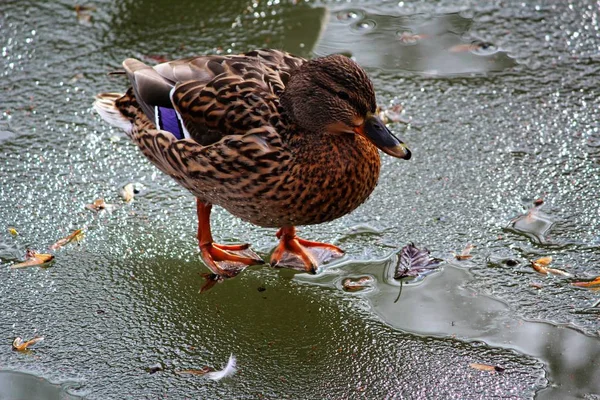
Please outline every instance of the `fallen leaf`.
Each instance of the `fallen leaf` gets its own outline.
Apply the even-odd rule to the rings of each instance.
[[[532,282],[528,285],[531,287],[536,288],[534,289],[539,289],[543,288],[543,284],[539,282]]]
[[[483,371],[494,372],[501,372],[505,371],[505,368],[498,366],[489,365],[485,364],[477,363],[472,363],[468,365],[472,368]]]
[[[77,73],[70,79],[69,83],[74,83],[81,79],[85,77],[83,73]]]
[[[464,260],[472,258],[472,256],[470,253],[471,251],[475,246],[471,244],[467,244],[464,250],[459,254],[453,253],[454,257],[458,260]]]
[[[122,197],[125,202],[129,202],[133,200],[134,196],[134,186],[131,182],[122,188],[120,192],[121,197]]]
[[[110,204],[107,204],[104,199],[101,198],[96,200],[93,203],[85,205],[85,208],[94,211],[99,211],[104,210],[111,211],[114,206]]]
[[[42,337],[36,337],[28,341],[23,341],[22,337],[18,337],[16,338],[15,338],[12,344],[12,348],[17,351],[23,351],[27,350],[28,347],[44,340],[44,338]]]
[[[413,45],[420,41],[420,40],[429,38],[429,35],[425,34],[414,34],[410,32],[406,31],[399,35],[399,40],[401,43]]]
[[[74,8],[79,22],[85,25],[87,25],[91,23],[91,12],[95,11],[96,10],[96,6],[86,6],[77,4]]]
[[[550,256],[545,256],[547,257],[543,257],[536,259],[537,260],[533,261],[533,264],[538,266],[539,267],[545,267],[549,265],[553,260],[554,259]]]
[[[63,246],[73,241],[78,241],[82,239],[83,237],[83,233],[81,229],[76,230],[66,237],[59,240],[55,243],[48,249],[53,250],[57,250],[61,248]]]
[[[9,233],[13,236],[18,236],[18,231],[13,227],[9,227],[8,230]]]
[[[565,271],[557,269],[551,268],[546,268],[547,273],[551,273],[551,274],[564,276],[568,277],[572,276],[571,274]]]
[[[343,289],[350,292],[354,292],[362,290],[368,288],[373,282],[373,278],[369,276],[365,276],[357,278],[347,278],[343,280],[342,285]]]
[[[532,267],[538,272],[544,274],[548,274],[547,268],[546,268],[552,261],[552,257],[542,257],[532,262]]]
[[[32,250],[27,250],[26,255],[25,261],[11,266],[11,269],[15,269],[31,267],[33,266],[46,267],[50,265],[54,258],[54,256],[50,254],[38,253]]]
[[[566,276],[570,276],[572,275],[562,270],[551,268],[547,268],[553,260],[551,256],[545,256],[547,257],[542,257],[532,262],[532,267],[538,272],[545,275],[550,274]]]
[[[406,277],[413,277],[419,275],[420,273],[432,270],[438,267],[441,261],[442,260],[431,258],[429,251],[425,248],[421,250],[415,247],[413,243],[410,243],[403,247],[400,252],[400,256],[395,270],[394,279],[400,279]]]
[[[589,288],[595,288],[596,286],[600,287],[600,276],[598,277],[595,278],[595,279],[591,281],[587,281],[575,282],[571,283],[573,286]]]

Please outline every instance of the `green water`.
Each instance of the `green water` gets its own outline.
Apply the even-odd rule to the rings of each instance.
[[[598,292],[569,285],[600,275],[600,89],[600,26],[597,3],[580,1],[539,4],[493,1],[386,2],[271,2],[95,1],[90,20],[77,16],[72,1],[9,1],[0,4],[0,302],[0,399],[27,398],[38,383],[49,399],[82,396],[89,399],[154,398],[408,398],[595,398],[600,395],[600,357]],[[107,76],[126,58],[175,58],[198,54],[239,52],[262,47],[282,48],[306,57],[344,51],[366,67],[375,84],[381,106],[403,105],[402,122],[388,125],[409,144],[414,156],[408,163],[385,157],[380,182],[371,199],[352,214],[328,224],[300,228],[304,238],[331,242],[346,249],[347,256],[314,276],[256,266],[200,295],[204,271],[195,242],[194,198],[150,165],[120,132],[110,128],[90,110],[95,93],[122,90],[127,86],[122,78]],[[397,303],[398,283],[391,278],[398,249],[411,241],[446,260],[441,269],[416,284],[406,284]],[[249,242],[265,257],[276,246],[275,230],[253,227],[217,208],[213,215],[213,234],[223,242]],[[9,269],[30,248],[41,251],[78,227],[85,230],[85,238],[58,251],[51,269]],[[223,366],[231,353],[238,358],[238,373],[217,383],[199,376],[176,374],[180,370]],[[573,277],[538,275],[528,261],[551,254],[553,266],[568,271]],[[375,281],[371,289],[354,293],[342,290],[342,279],[368,275]],[[46,339],[27,354],[10,350],[13,338],[44,335]],[[144,185],[132,204],[123,204],[118,190],[129,181]],[[117,206],[114,211],[96,214],[83,207],[101,196]],[[451,257],[468,243],[476,244],[472,259],[458,262]],[[512,220],[525,213],[540,196],[545,202],[536,218]],[[492,374],[470,368],[470,362],[502,366],[506,371]]]

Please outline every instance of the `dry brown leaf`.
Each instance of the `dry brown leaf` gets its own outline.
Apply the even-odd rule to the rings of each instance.
[[[600,276],[595,278],[595,279],[591,281],[586,281],[576,282],[570,283],[574,286],[580,287],[591,288],[600,287]]]
[[[107,204],[103,198],[102,198],[95,200],[93,203],[85,205],[85,208],[94,211],[108,210],[109,212],[113,207],[113,205],[109,204]]]
[[[91,23],[91,12],[96,11],[96,7],[92,5],[88,6],[81,5],[77,4],[74,8],[76,13],[77,18],[79,22],[85,25],[87,25]]]
[[[359,291],[365,289],[373,283],[373,278],[369,276],[365,276],[357,278],[347,278],[343,280],[342,285],[343,289],[350,292],[354,292]]]
[[[59,249],[63,246],[73,241],[78,241],[82,239],[83,237],[83,233],[81,229],[76,230],[66,237],[62,238],[52,245],[49,249],[52,250],[57,250]]]
[[[478,363],[472,363],[468,365],[472,368],[483,371],[494,372],[502,372],[506,369],[504,367],[490,365]]]
[[[26,257],[25,261],[11,266],[11,269],[15,269],[24,268],[35,266],[42,267],[47,267],[53,261],[54,257],[53,255],[49,254],[42,253],[38,253],[32,250],[27,250]]]
[[[548,274],[548,271],[546,267],[550,264],[553,260],[551,256],[546,256],[548,257],[542,257],[532,262],[532,267],[538,272],[544,274]]]
[[[27,350],[28,347],[44,340],[44,338],[42,337],[36,337],[28,341],[23,341],[22,337],[18,337],[16,338],[15,338],[12,344],[13,349],[17,351],[23,351]]]
[[[547,257],[543,257],[536,259],[538,260],[533,261],[533,263],[539,266],[544,267],[548,266],[553,260],[554,259],[550,256],[545,256]]]
[[[571,276],[571,274],[565,271],[557,269],[551,268],[546,268],[546,270],[547,272],[555,275],[559,275],[569,277]]]
[[[547,257],[542,257],[532,262],[532,267],[538,272],[545,275],[550,274],[566,276],[572,276],[569,273],[561,270],[552,268],[548,268],[552,261],[553,260],[551,256],[545,256]]]
[[[470,253],[471,251],[475,246],[471,244],[467,244],[464,250],[459,254],[453,253],[454,257],[458,260],[464,260],[472,258],[472,256]]]
[[[399,35],[399,40],[401,43],[408,44],[416,44],[418,41],[429,38],[429,35],[425,34],[415,34],[406,31]]]

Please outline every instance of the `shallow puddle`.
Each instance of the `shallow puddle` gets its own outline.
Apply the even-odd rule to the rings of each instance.
[[[71,384],[53,384],[43,378],[33,375],[25,373],[10,371],[0,371],[0,399],[7,400],[29,399],[42,400],[76,400],[81,398],[68,393],[67,390]]]

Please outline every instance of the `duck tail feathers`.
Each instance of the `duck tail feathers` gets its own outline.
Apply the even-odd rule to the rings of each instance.
[[[96,99],[93,105],[97,113],[107,122],[113,126],[123,129],[128,134],[130,134],[133,128],[132,121],[122,114],[116,105],[117,101],[125,95],[121,93],[101,93],[96,96]]]

